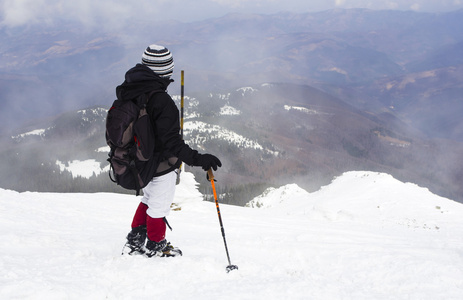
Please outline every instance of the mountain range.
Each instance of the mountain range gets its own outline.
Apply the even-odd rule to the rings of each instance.
[[[177,69],[185,69],[187,102],[186,140],[201,151],[215,153],[223,159],[224,192],[240,195],[243,190],[262,189],[268,185],[296,182],[309,191],[316,189],[344,171],[369,170],[386,172],[403,181],[410,181],[427,187],[436,193],[463,202],[461,182],[463,169],[459,163],[463,156],[463,65],[461,54],[463,43],[463,11],[435,14],[411,12],[350,9],[314,13],[262,15],[231,14],[218,18],[189,23],[174,22],[153,24],[155,31],[134,21],[124,32],[84,31],[82,25],[67,23],[0,30],[3,42],[0,51],[0,90],[1,118],[4,122],[0,155],[6,163],[1,175],[1,185],[5,188],[58,191],[103,190],[109,189],[102,179],[108,175],[95,172],[94,179],[76,178],[59,168],[59,164],[94,159],[105,167],[106,153],[95,151],[104,147],[104,113],[114,98],[114,88],[123,81],[123,73],[140,60],[141,52],[151,41],[164,44],[173,52]],[[179,76],[177,71],[170,91],[178,102]],[[231,202],[242,204],[236,195]]]
[[[369,170],[386,172],[398,178],[425,186],[437,193],[458,200],[461,190],[459,183],[463,169],[453,161],[456,149],[462,149],[460,144],[447,140],[431,140],[424,138],[413,129],[389,114],[374,114],[357,109],[333,96],[311,87],[280,83],[268,83],[257,86],[240,88],[226,93],[200,93],[185,98],[185,113],[184,138],[190,146],[202,152],[214,153],[221,158],[224,166],[220,170],[223,183],[221,192],[230,194],[225,198],[232,204],[244,205],[242,192],[259,193],[268,186],[295,183],[311,191],[330,181],[341,172],[352,170]],[[105,119],[108,107],[93,107],[69,112],[31,127],[25,132],[5,138],[2,142],[2,160],[6,163],[1,180],[3,187],[19,190],[62,191],[79,191],[84,187],[86,191],[115,191],[107,173],[107,148],[104,141]],[[93,160],[97,166],[90,174],[92,178],[74,175],[62,168],[78,161],[83,162]],[[207,183],[201,169],[184,166],[196,175],[200,183],[207,187]],[[173,95],[174,100],[180,105],[180,96]]]

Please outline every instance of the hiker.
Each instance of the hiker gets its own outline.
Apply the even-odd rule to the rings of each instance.
[[[132,100],[143,94],[147,94],[158,89],[162,92],[152,93],[147,105],[147,109],[155,135],[155,157],[161,157],[161,161],[153,178],[143,190],[143,197],[136,211],[131,225],[132,229],[127,237],[127,242],[124,247],[123,254],[143,254],[149,257],[156,256],[174,256],[183,254],[178,248],[172,246],[165,238],[167,222],[166,217],[169,213],[174,197],[178,169],[182,162],[192,166],[200,166],[206,171],[211,168],[215,170],[222,165],[220,161],[216,156],[209,154],[201,154],[189,147],[181,138],[180,129],[179,110],[166,90],[172,81],[171,76],[173,72],[174,64],[172,54],[166,47],[153,44],[147,47],[142,56],[141,62],[126,72],[124,82],[116,88],[116,92],[118,100]]]

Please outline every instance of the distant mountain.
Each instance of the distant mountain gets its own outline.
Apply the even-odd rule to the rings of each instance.
[[[163,43],[173,52],[176,66],[175,81],[169,88],[170,94],[180,94],[179,70],[185,70],[185,91],[189,99],[185,129],[187,141],[200,150],[216,153],[224,160],[222,176],[224,192],[234,194],[230,201],[240,204],[240,193],[259,194],[270,184],[296,183],[310,191],[330,181],[332,177],[349,170],[366,170],[386,172],[403,181],[411,181],[427,187],[437,194],[461,201],[463,171],[457,162],[463,158],[463,71],[461,55],[463,36],[463,10],[446,13],[427,13],[349,9],[300,14],[282,13],[271,15],[231,14],[218,18],[188,23],[177,22],[140,24],[135,20],[123,30],[116,32],[84,30],[83,25],[64,21],[52,27],[46,24],[13,29],[0,28],[0,104],[1,134],[0,158],[7,163],[0,176],[2,188],[65,191],[114,191],[104,173],[107,156],[103,136],[105,111],[115,97],[115,87],[123,81],[125,72],[140,61],[141,51],[150,43]],[[83,176],[75,176],[79,162],[85,162],[85,168],[95,170]],[[200,182],[205,177],[198,171]]]
[[[371,93],[376,92],[375,98],[386,107],[389,107],[395,114],[428,137],[444,138],[454,140],[459,142],[463,141],[463,124],[461,116],[463,109],[463,64],[450,66],[417,72],[395,77],[390,77],[378,80],[374,83],[365,87],[366,93]]]
[[[186,142],[201,152],[213,153],[220,157],[224,166],[220,170],[221,192],[230,194],[227,201],[233,204],[244,205],[243,200],[261,193],[266,187],[294,183],[310,191],[315,190],[343,172],[353,170],[367,170],[387,172],[404,181],[410,181],[429,188],[434,192],[462,202],[460,181],[463,169],[455,162],[463,153],[461,144],[444,141],[434,141],[424,138],[387,113],[378,114],[362,111],[332,96],[310,86],[278,83],[269,83],[261,85],[245,87],[219,93],[197,93],[186,97],[184,133]],[[0,154],[5,166],[0,179],[1,187],[18,190],[59,191],[122,191],[109,181],[107,171],[107,149],[104,138],[104,122],[107,108],[93,107],[63,114],[46,122],[20,131],[2,142]],[[201,169],[187,167],[207,189],[208,185]],[[179,101],[179,96],[174,96],[175,101]]]
[[[138,24],[136,19],[126,26],[126,31],[111,32],[85,30],[82,24],[63,22],[52,27],[45,24],[32,27],[0,30],[3,43],[0,52],[0,117],[8,124],[1,129],[0,134],[32,119],[48,117],[73,109],[95,105],[105,105],[114,98],[114,88],[123,81],[124,72],[140,60],[140,53],[148,43],[156,42],[166,44],[174,54],[177,70],[186,69],[186,89],[191,92],[228,90],[235,87],[261,84],[265,82],[286,82],[313,86],[328,92],[358,108],[379,111],[402,98],[409,98],[409,94],[399,91],[393,94],[383,94],[376,84],[410,74],[461,66],[461,44],[463,40],[463,11],[431,14],[408,11],[380,11],[361,9],[335,10],[312,13],[281,13],[272,15],[230,14],[223,17],[188,23],[174,22],[146,24]],[[445,96],[446,107],[461,101],[461,93],[450,84],[444,88],[453,93]],[[432,132],[431,136],[440,137],[449,130],[445,127]],[[178,84],[171,87],[173,93],[179,93]],[[439,116],[435,123],[445,122],[445,116]],[[458,135],[449,137],[462,141]],[[177,71],[173,77],[178,81],[179,76]],[[152,28],[156,28],[156,35],[152,34]],[[400,114],[407,121],[407,114]],[[420,85],[413,89],[419,91]]]
[[[459,66],[463,65],[463,58],[461,54],[463,51],[463,40],[453,44],[446,44],[436,50],[428,54],[423,58],[419,60],[410,63],[406,65],[406,69],[412,72],[419,72],[436,69],[441,69],[451,67]]]

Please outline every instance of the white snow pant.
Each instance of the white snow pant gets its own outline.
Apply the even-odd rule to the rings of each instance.
[[[154,177],[143,190],[144,195],[141,202],[148,206],[147,213],[151,218],[162,218],[166,216],[170,213],[170,208],[172,203],[174,199],[176,184],[177,173],[173,171],[158,177]]]

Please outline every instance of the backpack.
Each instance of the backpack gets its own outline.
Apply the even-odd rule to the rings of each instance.
[[[140,95],[137,99],[129,100],[115,100],[112,105],[107,114],[106,123],[106,141],[110,148],[109,157],[107,160],[110,164],[109,176],[112,181],[126,189],[135,190],[138,197],[140,190],[146,186],[152,179],[155,173],[159,163],[158,155],[154,154],[155,144],[155,137],[153,128],[147,111],[146,106],[151,96],[155,93],[164,91],[156,90],[146,94]]]

